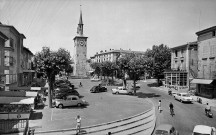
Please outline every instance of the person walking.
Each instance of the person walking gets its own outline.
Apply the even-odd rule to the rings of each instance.
[[[158,107],[160,114],[162,110],[161,107],[161,100],[159,100]]]
[[[80,82],[79,87],[82,87],[82,82]]]
[[[80,134],[81,124],[81,118],[78,114],[76,118],[75,118],[77,122],[76,129],[76,134],[78,135],[79,132]]]

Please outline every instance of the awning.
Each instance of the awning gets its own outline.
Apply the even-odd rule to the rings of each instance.
[[[0,104],[34,104],[34,97],[28,98],[30,97],[1,97],[0,100]]]
[[[190,82],[192,83],[201,84],[210,84],[214,81],[213,80],[201,79],[194,79]]]

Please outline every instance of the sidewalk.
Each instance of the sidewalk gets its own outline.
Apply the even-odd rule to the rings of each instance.
[[[209,99],[204,97],[196,96],[191,96],[193,99],[193,101],[197,102],[197,99],[198,97],[202,99],[202,104],[205,105],[207,104],[205,103],[209,103],[209,104],[216,112],[216,99]],[[167,93],[168,93],[168,90],[163,88],[165,87],[163,86],[159,86],[161,87],[150,87],[156,89],[157,89],[161,91],[163,91]]]

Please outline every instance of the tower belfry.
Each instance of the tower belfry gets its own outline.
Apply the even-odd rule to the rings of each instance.
[[[77,28],[77,34],[74,38],[73,41],[74,39],[74,66],[73,75],[76,76],[81,77],[85,77],[87,73],[86,64],[87,66],[87,38],[89,37],[85,37],[83,31],[83,24],[84,26],[82,16],[81,4],[80,7],[80,15],[79,22]]]

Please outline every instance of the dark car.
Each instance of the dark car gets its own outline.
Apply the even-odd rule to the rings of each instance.
[[[107,90],[107,88],[106,87],[98,86],[93,86],[90,90],[91,93],[106,92]]]
[[[57,88],[57,90],[56,88],[54,92],[55,94],[55,98],[59,99],[63,99],[65,97],[69,95],[73,95],[80,96],[80,95],[76,90],[69,88]]]
[[[54,84],[55,87],[63,87],[61,86],[65,87],[63,86],[68,86],[73,88],[75,86],[73,85],[72,85],[70,81],[66,80],[56,80],[56,82]]]

